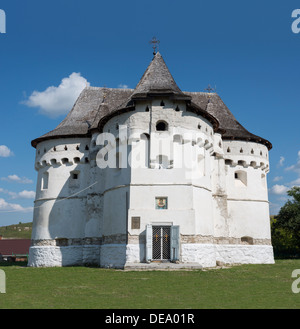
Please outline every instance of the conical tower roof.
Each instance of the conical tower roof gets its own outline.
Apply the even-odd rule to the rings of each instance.
[[[147,98],[153,96],[167,96],[178,99],[183,99],[188,100],[191,98],[184,94],[177,85],[168,68],[163,58],[159,52],[157,52],[136,87],[132,95],[132,99]]]

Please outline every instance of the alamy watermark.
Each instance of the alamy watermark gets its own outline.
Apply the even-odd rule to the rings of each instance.
[[[0,270],[0,294],[2,293],[6,293],[6,275],[4,271],[2,270]]]
[[[205,150],[210,151],[213,147],[212,139],[209,141],[206,136],[201,133],[186,132],[182,134],[170,135],[161,135],[156,133],[146,134],[135,133],[128,135],[127,126],[119,125],[119,132],[117,137],[111,133],[100,133],[95,141],[95,145],[100,146],[100,150],[96,153],[96,165],[101,169],[110,168],[121,169],[130,167],[134,169],[142,168],[163,169],[185,169],[186,178],[191,179],[201,178],[205,171]]]
[[[293,293],[295,293],[295,294],[300,292],[300,269],[295,269],[292,273],[292,278],[296,278],[297,279],[293,281],[292,286],[291,288]]]
[[[293,22],[291,26],[292,32],[296,34],[298,34],[300,31],[300,9],[297,9],[293,10],[292,14],[292,18],[296,18]]]
[[[0,9],[0,33],[6,33],[6,14],[4,10]]]

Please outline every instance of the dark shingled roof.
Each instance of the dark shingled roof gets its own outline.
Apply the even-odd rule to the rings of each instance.
[[[258,142],[264,144],[271,150],[272,146],[270,142],[249,132],[238,122],[219,96],[215,93],[193,92],[182,92],[176,84],[161,55],[157,52],[135,89],[119,89],[90,87],[86,87],[81,93],[72,109],[64,120],[52,131],[32,141],[32,146],[36,147],[39,142],[49,139],[65,137],[79,137],[90,136],[91,132],[97,130],[101,130],[104,124],[113,116],[129,111],[134,111],[135,102],[141,99],[147,99],[155,97],[168,97],[174,99],[179,99],[187,101],[187,109],[204,117],[210,121],[213,125],[215,130],[222,134],[223,139],[232,139]]]
[[[265,145],[270,149],[272,148],[272,144],[268,141],[262,138],[251,133],[247,130],[239,123],[231,112],[224,103],[218,94],[214,93],[192,92],[184,92],[192,97],[192,101],[200,107],[205,108],[207,112],[216,118],[220,123],[219,127],[219,131],[222,135],[222,138],[226,140],[239,140],[252,141],[261,143]]]
[[[159,52],[155,54],[155,55],[135,89],[132,95],[132,99],[140,99],[147,98],[153,96],[169,95],[173,98],[180,99],[184,99],[189,100],[190,98],[181,91],[177,85]]]

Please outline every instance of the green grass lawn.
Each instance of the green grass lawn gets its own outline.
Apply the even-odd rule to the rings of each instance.
[[[275,265],[248,265],[236,266],[225,269],[217,269],[202,271],[125,271],[83,267],[47,268],[31,268],[14,265],[10,266],[0,266],[6,272],[6,294],[0,294],[0,309],[29,308],[61,308],[66,309],[70,308],[127,309],[166,309],[237,308],[300,308],[300,294],[292,293],[291,286],[294,279],[291,276],[293,269],[300,269],[300,260],[277,260]]]

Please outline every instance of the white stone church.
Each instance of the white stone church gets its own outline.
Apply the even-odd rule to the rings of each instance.
[[[29,266],[66,266],[92,264],[103,267],[124,268],[136,265],[150,266],[157,262],[169,262],[177,266],[184,264],[197,264],[203,267],[214,267],[219,262],[231,264],[255,263],[259,264],[274,263],[270,232],[268,193],[266,176],[269,171],[268,151],[273,147],[270,142],[247,131],[237,120],[215,92],[184,92],[179,89],[159,52],[154,57],[135,89],[121,89],[86,87],[65,119],[52,131],[32,141],[32,146],[36,148],[35,168],[38,173],[31,248],[29,254]]]

